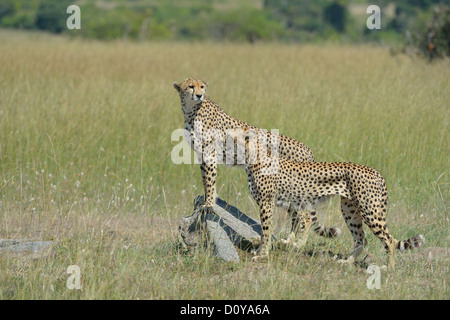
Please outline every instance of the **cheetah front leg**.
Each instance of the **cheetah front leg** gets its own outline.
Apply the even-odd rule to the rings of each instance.
[[[213,207],[215,204],[217,195],[216,190],[217,165],[216,150],[220,137],[215,130],[205,130],[211,125],[200,121],[194,121],[194,132],[193,136],[194,142],[194,149],[200,161],[200,166],[203,184],[205,195],[204,200],[204,204],[200,209],[203,214],[208,214],[213,213]]]
[[[269,251],[271,247],[271,235],[272,221],[272,217],[274,206],[274,202],[270,201],[260,205],[261,232],[261,244],[255,255],[252,260],[255,262],[264,261],[268,260]]]
[[[206,141],[202,141],[203,145],[203,149],[201,155],[202,157],[200,166],[205,196],[205,200],[204,204],[201,209],[203,214],[208,214],[213,213],[213,207],[216,201],[217,194],[216,191],[217,166],[217,162],[215,146],[214,140],[210,137]]]
[[[216,184],[217,170],[217,166],[215,162],[209,163],[202,162],[200,167],[201,171],[204,189],[205,195],[205,200],[204,204],[201,209],[203,214],[213,213],[213,207],[215,203],[217,195],[216,192]]]

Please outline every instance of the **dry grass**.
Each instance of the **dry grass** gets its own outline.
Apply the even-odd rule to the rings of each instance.
[[[368,47],[262,45],[99,42],[62,39],[45,35],[0,31],[0,238],[56,240],[52,255],[37,260],[5,254],[0,255],[0,299],[47,299],[51,298],[112,299],[160,298],[175,299],[303,299],[307,298],[406,299],[448,299],[449,248],[448,177],[449,60],[431,64],[401,56],[391,57],[384,49]],[[209,95],[231,115],[267,129],[278,128],[280,132],[306,143],[320,161],[352,161],[375,167],[386,177],[390,194],[388,218],[389,229],[399,239],[423,232],[428,241],[426,246],[443,252],[440,256],[399,254],[397,272],[383,275],[381,290],[369,290],[366,286],[367,275],[362,268],[349,270],[320,255],[312,257],[307,253],[329,250],[342,254],[351,253],[351,240],[334,201],[319,217],[326,225],[336,224],[345,231],[339,240],[325,240],[312,235],[302,252],[274,251],[269,265],[253,264],[243,254],[243,262],[237,265],[226,264],[202,253],[189,255],[178,246],[176,231],[177,219],[190,213],[194,196],[203,193],[199,170],[195,165],[173,165],[169,154],[176,143],[169,140],[173,130],[182,127],[183,118],[172,83],[188,76],[201,77],[209,82]],[[257,209],[249,196],[243,172],[227,168],[219,168],[218,195],[255,217]],[[79,265],[82,273],[82,290],[69,290],[66,286],[68,265]],[[368,234],[370,254],[374,263],[381,264],[385,256],[378,240]],[[289,224],[283,211],[277,210],[277,233],[285,233]]]

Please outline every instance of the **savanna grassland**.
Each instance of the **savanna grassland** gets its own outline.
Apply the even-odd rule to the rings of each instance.
[[[406,299],[449,299],[449,167],[450,61],[442,60],[431,63],[401,55],[391,56],[386,48],[362,46],[195,43],[145,43],[85,41],[31,33],[0,31],[0,238],[50,240],[57,242],[48,256],[35,259],[26,255],[0,253],[0,299]],[[350,161],[374,167],[386,177],[389,193],[387,223],[395,238],[402,239],[421,233],[428,239],[424,248],[413,252],[398,254],[396,271],[381,274],[381,290],[368,290],[365,267],[347,268],[318,253],[328,250],[344,255],[351,253],[352,241],[335,201],[320,211],[319,219],[323,224],[339,226],[344,232],[339,239],[324,239],[312,234],[303,250],[273,250],[270,264],[252,263],[250,256],[242,252],[240,264],[228,264],[203,253],[188,254],[179,244],[177,237],[177,219],[192,213],[193,198],[203,192],[198,165],[174,165],[170,151],[180,142],[171,140],[172,131],[184,125],[178,96],[171,84],[189,76],[198,77],[209,82],[208,95],[231,115],[263,128],[276,129],[309,145],[318,161]],[[258,210],[248,191],[244,171],[220,166],[218,180],[218,195],[256,219]],[[369,243],[365,250],[376,265],[384,264],[385,254],[381,243],[366,229]],[[69,290],[66,286],[68,265],[78,265],[81,271],[82,290]],[[276,213],[276,235],[287,234],[290,223],[286,213],[279,208]]]

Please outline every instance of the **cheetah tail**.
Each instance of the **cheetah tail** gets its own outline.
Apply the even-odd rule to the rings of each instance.
[[[422,234],[415,236],[403,241],[398,241],[395,247],[401,251],[404,251],[409,249],[418,248],[422,247],[425,242],[425,238]]]
[[[324,237],[331,238],[339,237],[341,233],[341,230],[337,227],[327,227],[320,225],[320,224],[314,211],[310,213],[311,219],[311,226],[315,233],[319,235]]]

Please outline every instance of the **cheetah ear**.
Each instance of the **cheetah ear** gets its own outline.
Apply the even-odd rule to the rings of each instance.
[[[173,85],[173,87],[178,91],[176,92],[180,92],[181,88],[179,84],[176,82],[174,82]]]

